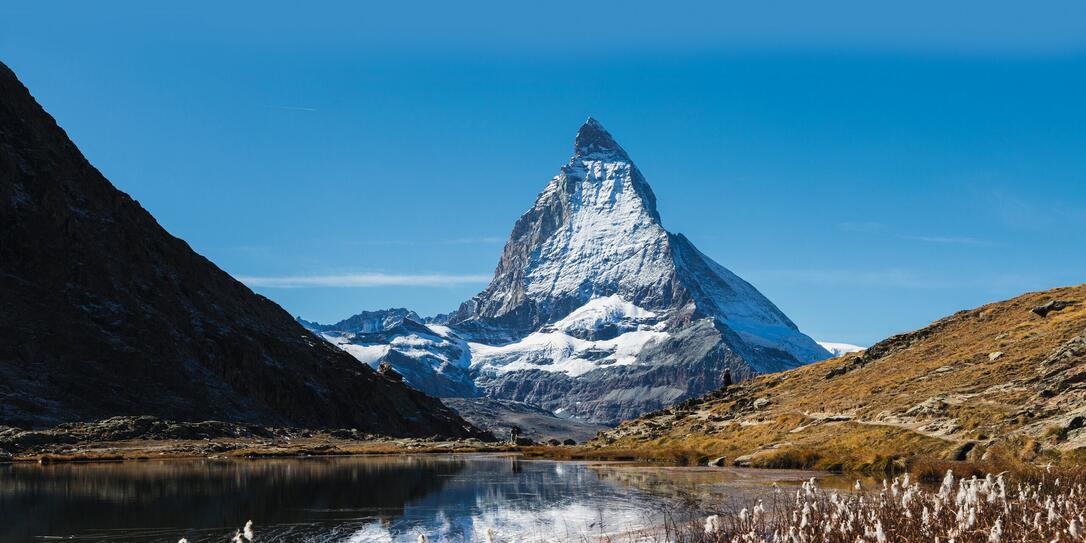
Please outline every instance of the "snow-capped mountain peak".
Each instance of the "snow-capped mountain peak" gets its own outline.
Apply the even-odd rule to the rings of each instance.
[[[627,154],[599,122],[589,117],[576,135],[573,156],[540,194],[532,208],[519,219],[506,246],[491,284],[451,316],[450,321],[481,342],[511,341],[559,321],[592,300],[614,296],[679,324],[701,318],[713,318],[739,336],[748,352],[772,350],[784,354],[772,364],[754,366],[760,371],[801,364],[825,357],[829,354],[801,332],[781,311],[749,284],[696,249],[685,237],[667,232],[661,223],[652,189]]]
[[[426,345],[431,355],[415,350],[410,358],[434,368],[435,379],[446,378],[446,371],[469,372],[476,391],[489,396],[526,402],[597,421],[616,421],[719,386],[726,369],[735,379],[786,369],[830,356],[757,289],[698,250],[685,236],[668,232],[662,225],[653,191],[630,157],[599,122],[589,117],[576,134],[573,154],[514,225],[490,285],[447,317],[442,334],[410,331],[403,325],[389,332],[417,335],[426,341],[394,340],[401,345]],[[355,355],[372,357],[379,342],[394,341],[386,334],[349,338],[351,344],[368,349]],[[423,366],[414,363],[408,382],[425,387]],[[390,351],[379,360],[408,365]],[[468,389],[458,376],[456,390]]]

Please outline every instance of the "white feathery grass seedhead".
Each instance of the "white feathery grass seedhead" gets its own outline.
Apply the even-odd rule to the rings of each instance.
[[[955,479],[953,471],[948,469],[940,487],[939,497],[944,499],[948,498],[953,490]]]
[[[719,531],[721,527],[721,523],[720,516],[715,514],[707,516],[704,522],[704,534],[713,534]]]
[[[992,528],[989,535],[988,543],[1000,543],[1002,538],[1003,533],[1002,524],[1002,519],[997,519],[996,523]]]

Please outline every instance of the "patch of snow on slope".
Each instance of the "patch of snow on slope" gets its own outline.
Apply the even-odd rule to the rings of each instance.
[[[426,324],[425,326],[436,334],[444,338],[448,339],[455,334],[453,332],[448,326],[433,324]]]
[[[466,343],[446,327],[433,325],[425,326],[431,333],[416,332],[397,335],[386,342],[379,340],[373,341],[370,334],[340,333],[321,333],[322,338],[352,355],[359,361],[376,368],[383,357],[393,350],[412,358],[427,361],[436,371],[440,371],[443,365],[448,364],[461,368],[467,368],[471,363],[470,350]]]
[[[831,353],[835,357],[845,354],[864,350],[866,348],[855,345],[846,343],[829,342],[818,341],[819,345],[820,345]]]
[[[499,346],[470,343],[472,355],[472,367],[482,372],[495,375],[518,370],[536,370],[565,373],[571,377],[576,377],[602,367],[628,365],[635,362],[637,354],[651,342],[661,341],[669,337],[667,333],[648,330],[639,330],[626,333],[612,339],[597,341],[579,339],[561,332],[536,332],[515,343]]]
[[[350,342],[354,335],[352,334],[336,334],[322,333],[321,336],[326,340],[355,357],[358,361],[376,368],[379,360],[387,354],[392,346],[384,344],[364,345],[353,344]]]
[[[467,368],[470,363],[470,351],[466,343],[447,328],[430,325],[424,326],[433,334],[421,333],[415,333],[396,336],[390,342],[391,347],[402,354],[412,358],[421,359],[429,358],[442,363],[450,364],[462,368]],[[440,366],[434,368],[440,371]]]
[[[646,310],[626,301],[617,295],[593,299],[552,325],[554,329],[565,332],[588,331],[596,330],[607,324],[614,324],[626,321],[640,321],[656,317],[656,313]]]
[[[611,157],[606,160],[573,160],[563,170],[563,174],[553,179],[536,204],[544,205],[554,199],[547,196],[572,181],[575,188],[569,196],[570,218],[543,243],[524,271],[527,297],[540,300],[582,295],[583,289],[606,285],[609,291],[632,292],[663,289],[669,279],[662,271],[670,268],[670,259],[667,249],[667,233],[654,218],[634,186],[633,167],[625,158]]]

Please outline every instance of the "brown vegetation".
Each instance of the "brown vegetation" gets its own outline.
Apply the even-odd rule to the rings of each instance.
[[[955,314],[917,331],[895,336],[860,352],[740,383],[626,423],[590,442],[581,455],[590,458],[637,450],[636,459],[666,459],[681,451],[684,458],[715,458],[723,455],[736,464],[760,467],[793,467],[899,473],[923,459],[984,464],[996,453],[1023,463],[1072,462],[1086,445],[1086,372],[1086,284],[1027,295]],[[1042,316],[1032,310],[1056,300],[1068,302]]]
[[[742,543],[819,541],[829,543],[909,543],[920,541],[954,541],[960,543],[1000,543],[1046,541],[1080,541],[1084,539],[1086,500],[1083,471],[1039,471],[1033,480],[1013,483],[1002,476],[961,476],[948,471],[940,474],[936,485],[923,486],[906,476],[887,481],[877,488],[857,488],[851,492],[828,492],[820,490],[813,479],[795,491],[779,491],[770,501],[728,506],[696,522],[668,524],[663,540],[690,543]]]

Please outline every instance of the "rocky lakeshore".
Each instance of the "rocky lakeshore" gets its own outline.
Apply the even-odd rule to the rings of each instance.
[[[96,422],[63,424],[46,429],[29,430],[4,426],[0,427],[0,461],[31,462],[102,461],[203,457],[269,457],[443,452],[502,452],[514,449],[505,443],[477,439],[449,440],[438,436],[418,438],[396,438],[365,433],[354,429],[317,430],[238,424],[218,421],[186,422],[164,420],[148,416],[135,417],[116,417]]]

